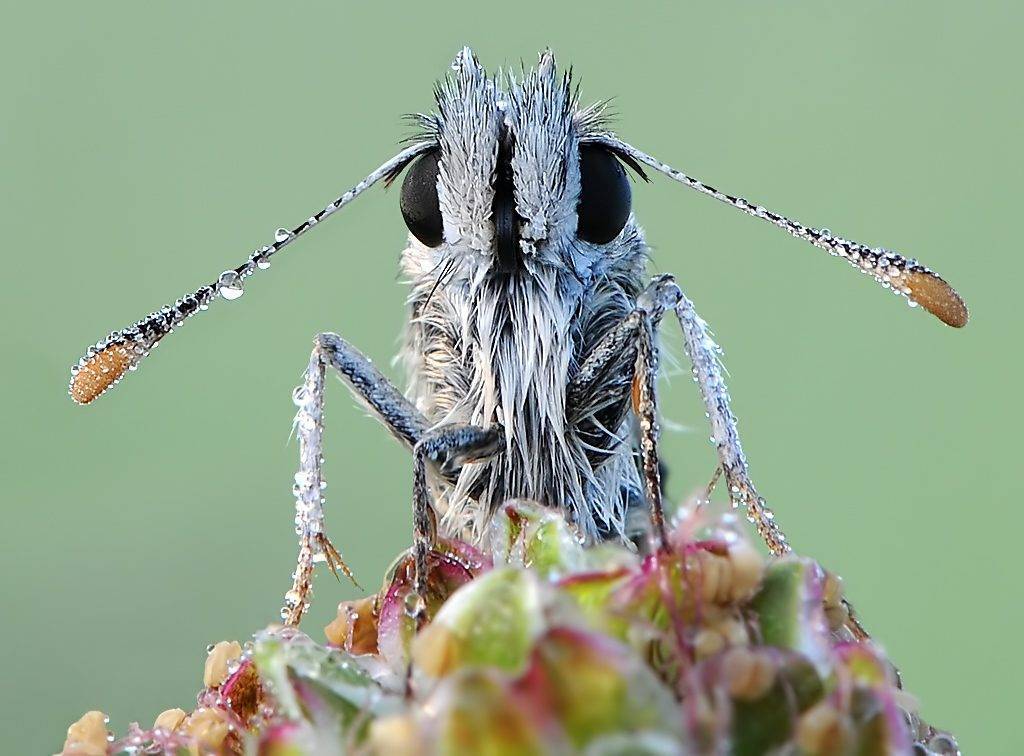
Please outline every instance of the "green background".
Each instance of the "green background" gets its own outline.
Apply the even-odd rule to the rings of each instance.
[[[1019,751],[1020,605],[1020,283],[1021,5],[991,2],[719,3],[510,3],[304,3],[265,11],[246,3],[20,4],[6,8],[0,62],[2,420],[3,547],[0,551],[0,700],[6,753],[49,753],[60,747],[67,724],[89,708],[102,708],[117,727],[193,701],[208,642],[243,637],[275,617],[294,555],[290,488],[297,450],[287,442],[295,386],[316,330],[337,330],[386,365],[405,313],[395,264],[405,236],[394,192],[375,191],[280,256],[236,304],[221,304],[167,342],[115,393],[84,409],[65,396],[68,368],[87,344],[236,265],[280,225],[295,225],[389,156],[408,129],[400,114],[431,108],[431,86],[463,43],[471,44],[488,67],[529,62],[547,45],[582,78],[585,100],[615,97],[619,132],[628,140],[708,182],[837,233],[918,256],[957,286],[972,307],[973,322],[960,333],[903,304],[842,264],[771,228],[663,179],[635,189],[634,208],[648,231],[658,270],[674,271],[722,342],[753,473],[796,546],[840,572],[867,625],[897,661],[928,719],[957,733],[970,754]],[[326,451],[330,532],[365,585],[372,586],[409,537],[409,457],[332,382]],[[695,389],[683,374],[663,388],[666,416],[693,429],[664,438],[677,500],[708,478],[714,462]],[[308,629],[313,633],[355,589],[322,576]]]

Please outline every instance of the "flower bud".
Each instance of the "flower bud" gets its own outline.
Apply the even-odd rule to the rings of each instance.
[[[156,718],[154,725],[154,729],[162,729],[168,732],[176,730],[184,721],[187,716],[186,712],[179,708],[164,710]]]
[[[107,718],[103,712],[97,711],[89,711],[78,720],[67,728],[67,736],[61,753],[65,756],[106,756],[108,743]]]
[[[227,678],[229,673],[228,667],[229,663],[240,658],[242,654],[241,645],[236,641],[222,641],[215,645],[208,654],[205,664],[203,681],[206,687],[213,688],[220,686]]]
[[[776,671],[774,664],[766,655],[752,651],[740,645],[729,650],[723,658],[723,673],[730,695],[737,700],[750,701],[758,699],[766,693],[774,683]]]

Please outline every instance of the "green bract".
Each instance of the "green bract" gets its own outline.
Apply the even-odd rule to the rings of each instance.
[[[641,558],[624,546],[583,547],[560,515],[530,502],[510,502],[496,514],[484,549],[446,540],[429,556],[426,596],[411,596],[411,559],[398,558],[379,594],[339,607],[339,617],[328,629],[333,644],[320,645],[298,629],[278,626],[259,632],[221,686],[200,692],[199,708],[172,731],[134,727],[127,736],[106,746],[109,752],[133,748],[291,756],[342,753],[373,754],[667,754],[871,754],[955,752],[955,740],[923,723],[880,649],[847,626],[838,580],[809,559],[790,556],[766,563],[726,520],[708,522],[704,513],[680,520],[669,551]],[[74,730],[97,737],[97,718]]]

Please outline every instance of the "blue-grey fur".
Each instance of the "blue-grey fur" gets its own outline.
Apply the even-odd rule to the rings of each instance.
[[[490,78],[467,48],[456,58],[451,76],[437,89],[437,115],[423,118],[429,135],[441,147],[438,192],[444,223],[444,243],[429,249],[412,237],[402,256],[402,269],[412,287],[408,299],[410,314],[402,357],[410,378],[410,397],[432,423],[502,424],[505,433],[504,454],[464,467],[454,485],[439,485],[435,492],[443,531],[481,533],[493,509],[510,497],[526,497],[565,509],[584,536],[624,533],[627,503],[643,499],[628,422],[606,430],[611,451],[594,461],[576,424],[567,423],[566,387],[592,346],[631,311],[643,286],[648,248],[632,217],[617,239],[600,247],[576,239],[576,209],[580,190],[578,141],[600,126],[596,110],[580,108],[569,75],[559,75],[551,52],[542,54],[538,67],[518,81],[511,75]],[[494,191],[492,181],[502,123],[516,141],[513,166],[516,208],[523,221],[521,235],[522,268],[511,275],[497,275],[491,214]]]
[[[489,78],[467,48],[456,57],[451,75],[437,87],[437,114],[420,116],[421,135],[303,223],[275,232],[273,242],[254,250],[245,262],[202,287],[93,345],[72,369],[69,393],[76,402],[89,403],[114,385],[170,333],[220,298],[238,299],[244,282],[279,252],[379,182],[391,180],[423,154],[436,150],[440,159],[437,190],[443,228],[441,245],[430,249],[411,237],[400,264],[410,283],[410,314],[402,356],[410,376],[408,401],[361,353],[336,334],[318,335],[298,417],[304,486],[297,497],[297,526],[303,537],[295,590],[301,608],[314,556],[337,557],[323,534],[323,511],[319,503],[322,370],[327,364],[339,372],[362,403],[424,462],[423,455],[476,459],[493,452],[493,434],[500,429],[504,442],[497,456],[461,466],[442,464],[432,482],[444,532],[481,536],[494,508],[510,497],[527,497],[565,509],[583,537],[623,537],[629,504],[646,500],[664,548],[657,452],[657,415],[653,391],[658,356],[650,341],[662,314],[671,310],[679,322],[732,502],[745,510],[773,554],[789,551],[788,542],[750,480],[715,345],[703,320],[670,275],[643,287],[647,248],[632,215],[612,241],[597,246],[577,238],[580,143],[604,148],[638,171],[646,167],[831,253],[955,328],[965,325],[970,314],[957,292],[927,267],[890,250],[870,247],[803,224],[700,181],[619,139],[604,127],[601,104],[581,108],[569,75],[559,75],[550,51],[519,81],[509,72]],[[494,214],[499,146],[506,151],[512,141],[510,190],[504,160],[500,168],[502,234]],[[421,485],[415,503],[420,558],[432,524],[422,521],[429,503]],[[509,191],[513,197],[517,228],[510,234]],[[635,412],[629,413],[630,388],[637,388]],[[639,439],[643,474],[634,458]]]

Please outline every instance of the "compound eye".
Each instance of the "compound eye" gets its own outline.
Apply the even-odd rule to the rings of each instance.
[[[617,237],[628,220],[631,208],[631,188],[624,167],[612,153],[601,146],[583,144],[580,148],[580,164],[581,192],[577,208],[578,218],[577,234],[580,239],[596,244],[606,244]]]
[[[437,189],[439,154],[438,150],[432,150],[417,158],[408,169],[402,184],[400,199],[400,208],[407,228],[419,241],[429,247],[438,247],[443,240],[443,221],[439,206]]]

